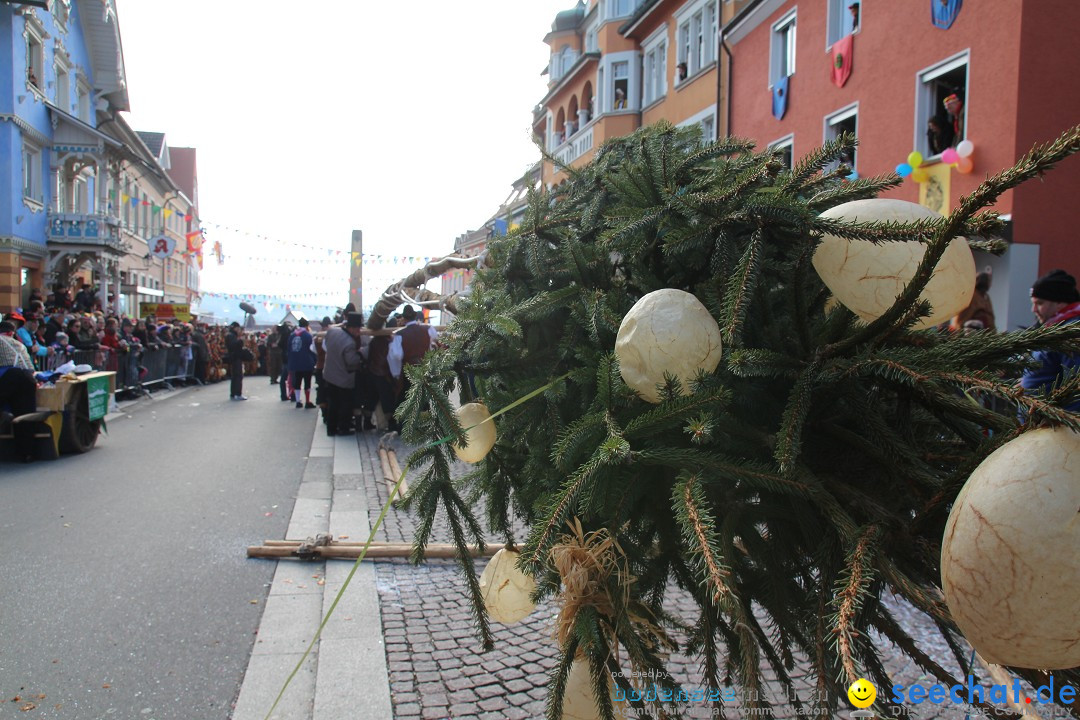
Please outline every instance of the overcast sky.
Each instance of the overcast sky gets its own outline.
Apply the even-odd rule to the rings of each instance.
[[[336,292],[347,293],[347,256],[330,255],[327,250],[348,252],[353,228],[364,232],[365,252],[401,256],[441,256],[452,252],[454,238],[488,219],[538,154],[529,137],[533,108],[546,93],[547,46],[542,42],[557,12],[574,6],[573,0],[417,0],[407,3],[352,0],[306,3],[277,0],[117,0],[131,110],[127,119],[136,130],[164,132],[169,145],[197,147],[201,214],[210,242],[221,240],[228,261],[219,269],[208,256],[201,284],[208,291],[283,295],[331,291],[326,300],[340,304]],[[411,266],[365,266],[366,277],[387,284],[406,275]],[[215,229],[215,224],[238,229],[239,233]]]

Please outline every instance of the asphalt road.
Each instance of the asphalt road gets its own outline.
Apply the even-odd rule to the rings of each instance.
[[[180,391],[167,397],[144,400],[125,409],[90,453],[26,465],[0,462],[0,718],[167,720],[223,719],[229,716],[243,677],[275,563],[245,558],[245,546],[284,536],[316,422],[316,412],[278,401],[278,389],[263,376],[244,379],[249,402],[229,402],[227,383]]]

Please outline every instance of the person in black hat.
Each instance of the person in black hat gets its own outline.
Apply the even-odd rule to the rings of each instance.
[[[242,394],[243,372],[243,355],[244,347],[242,337],[243,332],[239,322],[234,321],[230,324],[228,333],[225,340],[226,356],[229,367],[231,381],[230,388],[230,399],[234,401],[243,401],[248,399]]]
[[[1062,270],[1056,269],[1038,279],[1031,288],[1032,309],[1042,327],[1075,323],[1080,320],[1080,294],[1074,277]],[[1080,356],[1054,351],[1034,351],[1032,355],[1033,367],[1026,368],[1020,382],[1026,392],[1046,391],[1067,373],[1080,366]],[[1073,412],[1080,411],[1080,399],[1064,408]]]

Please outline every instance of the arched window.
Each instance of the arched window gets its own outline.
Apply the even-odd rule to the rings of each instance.
[[[568,138],[578,131],[580,127],[578,112],[578,101],[576,96],[572,96],[568,106],[568,111],[566,120],[567,126],[567,136]]]
[[[581,110],[584,111],[584,122],[589,122],[594,117],[595,113],[593,90],[591,82],[586,82],[582,92]]]
[[[554,140],[554,144],[556,147],[562,144],[566,140],[565,125],[566,118],[565,111],[561,108],[560,108],[556,117]]]

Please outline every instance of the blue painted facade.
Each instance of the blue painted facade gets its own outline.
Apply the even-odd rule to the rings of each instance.
[[[98,112],[128,109],[115,9],[112,0],[50,0],[48,9],[27,4],[0,3],[0,309],[19,304],[29,274],[35,286],[42,287],[62,254],[82,251],[78,247],[54,248],[55,243],[69,238],[101,242],[93,232],[101,222],[93,216],[107,211],[102,205],[106,145],[119,145],[106,139],[97,130]],[[74,216],[55,197],[59,168],[66,159],[90,159],[95,170],[84,177],[85,193],[79,215]],[[32,180],[28,192],[26,184],[27,166]]]

